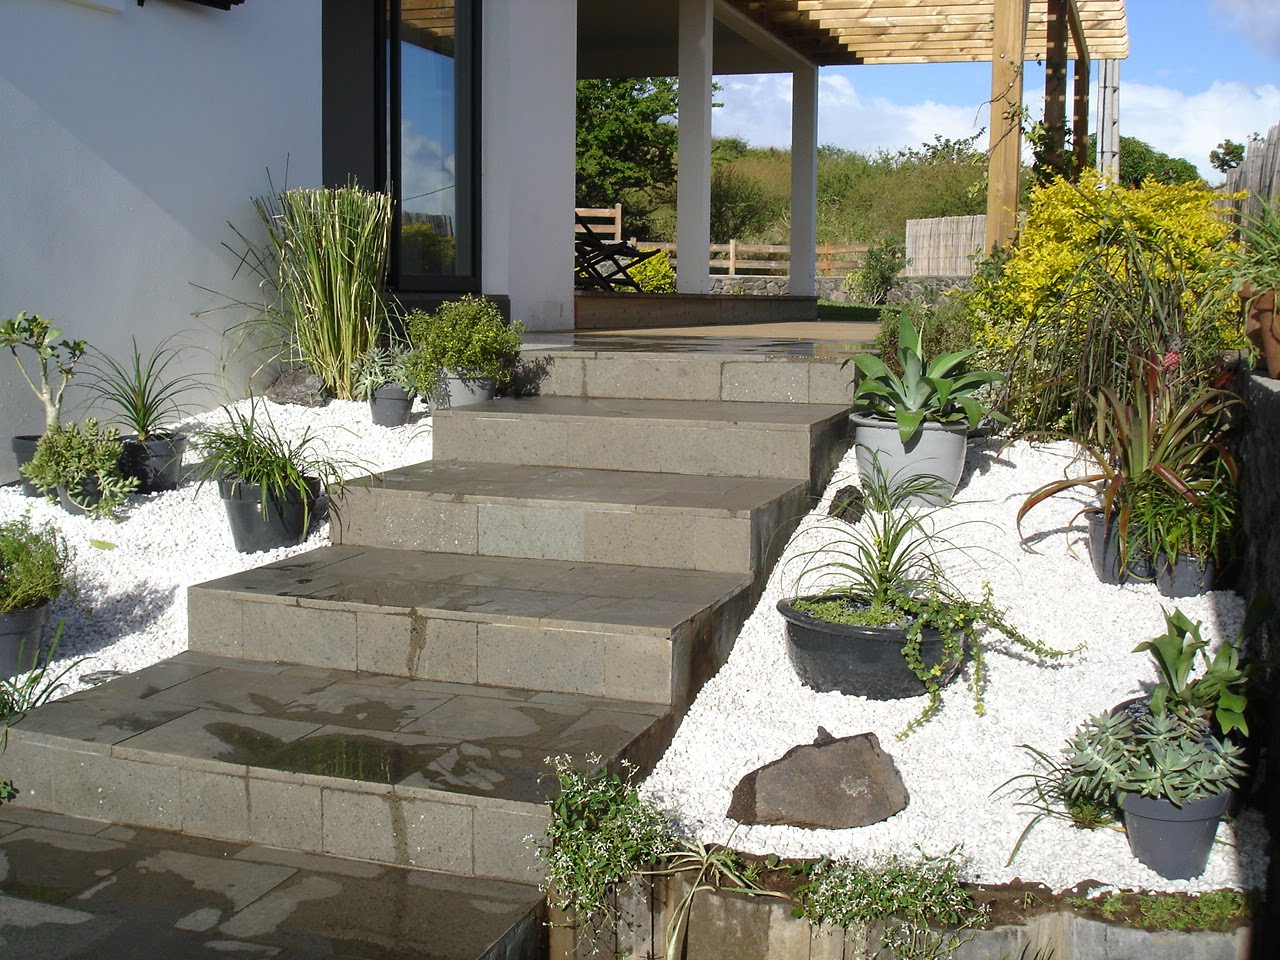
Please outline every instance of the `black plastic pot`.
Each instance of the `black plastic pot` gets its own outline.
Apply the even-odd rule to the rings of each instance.
[[[319,512],[320,486],[318,481],[310,481],[313,495],[305,500],[295,493],[281,499],[268,496],[264,512],[261,485],[219,479],[219,491],[226,508],[234,545],[239,552],[248,553],[295,545],[305,539],[308,530],[317,520]]]
[[[1109,523],[1104,522],[1102,510],[1094,508],[1084,511],[1088,527],[1088,546],[1093,569],[1100,582],[1107,584],[1119,584],[1135,582],[1151,582],[1155,575],[1149,558],[1146,554],[1134,557],[1132,549],[1127,566],[1123,570],[1121,563],[1121,544],[1114,517]]]
[[[865,627],[830,623],[797,610],[792,606],[796,599],[815,599],[805,597],[780,600],[776,607],[786,622],[788,658],[803,684],[818,692],[835,692],[877,700],[890,700],[924,695],[928,689],[907,664],[902,652],[908,635],[905,628]],[[944,656],[944,641],[938,630],[924,629],[920,646],[921,658],[926,667],[940,663]],[[961,664],[956,662],[947,665],[939,679],[940,686],[950,681]]]
[[[57,488],[57,497],[63,509],[68,513],[74,516],[84,516],[99,503],[101,497],[96,476],[92,476],[82,481],[79,486],[74,489],[61,486]]]
[[[1230,804],[1233,791],[1228,791],[1217,796],[1186,801],[1180,808],[1167,799],[1146,797],[1131,793],[1124,794],[1121,799],[1126,831],[1132,853],[1141,862],[1166,879],[1186,879],[1198,876],[1204,872],[1220,820]]]
[[[41,638],[47,617],[48,601],[35,606],[0,614],[0,677],[11,678],[34,668],[39,662]]]
[[[18,435],[11,438],[11,448],[14,454],[16,463],[19,468],[33,459],[39,439],[39,435]],[[39,490],[31,483],[23,477],[20,482],[22,495],[35,497],[40,496]]]
[[[395,384],[387,384],[375,389],[369,398],[369,404],[372,421],[375,425],[390,427],[400,426],[408,422],[412,408],[413,396],[410,392]]]
[[[145,441],[139,441],[136,436],[125,437],[122,441],[124,448],[120,462],[121,472],[126,478],[135,477],[140,481],[136,492],[149,493],[175,489],[183,479],[182,464],[187,445],[187,436],[174,434],[155,434]]]
[[[1214,589],[1216,577],[1216,565],[1212,559],[1202,561],[1180,553],[1175,560],[1171,561],[1166,557],[1162,557],[1156,567],[1155,581],[1160,594],[1167,597],[1183,597],[1200,595]]]

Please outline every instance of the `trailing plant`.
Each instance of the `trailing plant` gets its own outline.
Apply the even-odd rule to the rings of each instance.
[[[968,371],[964,365],[974,351],[965,350],[942,354],[930,361],[924,355],[919,334],[905,311],[900,315],[897,358],[902,374],[895,374],[880,357],[870,353],[858,353],[847,359],[844,364],[853,363],[859,374],[852,399],[855,407],[895,420],[903,443],[909,442],[925,421],[941,423],[966,423],[972,429],[991,409],[976,396],[979,390],[1001,379],[1001,374],[985,371]]]
[[[444,302],[432,313],[414,309],[405,319],[407,333],[414,348],[410,361],[416,392],[423,397],[436,398],[442,373],[446,370],[467,378],[490,378],[500,385],[509,382],[512,376],[512,363],[519,353],[524,327],[519,321],[507,322],[496,304],[486,298],[467,294],[456,300]]]
[[[909,263],[903,243],[898,237],[889,236],[882,238],[868,248],[864,254],[856,271],[847,275],[844,284],[845,292],[863,302],[874,305],[885,303],[898,275]]]
[[[413,394],[415,381],[411,350],[406,344],[394,343],[376,346],[365,353],[356,364],[355,370],[354,395],[360,399],[369,399],[378,388],[393,384]]]
[[[118,520],[117,510],[124,504],[126,496],[138,487],[137,477],[124,477],[119,466],[124,447],[115,428],[102,428],[97,419],[89,418],[80,424],[53,425],[39,440],[32,460],[21,467],[21,472],[47,497],[54,500],[60,487],[73,503],[96,517]]]
[[[1024,430],[1086,433],[1093,417],[1093,398],[1105,387],[1123,403],[1131,401],[1129,357],[1133,353],[1176,360],[1190,375],[1187,384],[1199,383],[1218,363],[1225,350],[1242,345],[1236,303],[1228,271],[1235,251],[1230,225],[1217,209],[1220,197],[1200,184],[1162,185],[1149,181],[1135,191],[1107,186],[1094,171],[1084,171],[1078,185],[1060,179],[1034,190],[1020,241],[999,269],[976,275],[968,301],[977,313],[979,356],[991,368],[1006,371],[1007,412]]]
[[[225,245],[238,259],[237,274],[243,269],[257,277],[267,299],[254,303],[229,298],[229,305],[250,309],[252,317],[234,328],[242,347],[247,341],[266,353],[259,367],[298,359],[316,374],[334,395],[345,400],[353,398],[353,370],[356,360],[376,344],[386,328],[386,312],[382,295],[389,244],[392,200],[386,193],[363,190],[353,182],[341,188],[275,190],[251,200],[266,235],[265,242],[255,242],[233,226],[240,248]]]
[[[811,923],[858,929],[866,934],[878,933],[880,950],[888,950],[893,957],[913,960],[942,957],[957,949],[964,939],[962,932],[981,924],[986,912],[975,904],[960,878],[960,866],[953,851],[947,855],[910,860],[895,854],[880,863],[870,864],[852,860],[824,861],[813,870],[810,880],[797,888],[795,915],[806,917]]]
[[[52,524],[35,526],[27,513],[17,518],[0,523],[0,612],[5,614],[39,605],[58,596],[67,578],[70,565],[70,553],[66,540]]]
[[[163,432],[166,424],[180,417],[186,412],[179,399],[182,395],[201,388],[201,382],[194,375],[168,375],[168,368],[181,357],[179,349],[171,345],[174,336],[165,337],[144,359],[140,352],[135,338],[131,338],[131,356],[123,363],[98,350],[93,358],[94,378],[88,386],[99,398],[117,411],[118,418],[143,442]]]
[[[62,337],[62,330],[53,326],[46,318],[23,311],[0,323],[0,344],[10,351],[25,381],[44,407],[47,430],[59,425],[64,392],[88,346],[85,340],[70,340]],[[22,363],[18,350],[19,346],[30,350],[36,355],[39,385]]]
[[[354,465],[329,455],[320,449],[320,438],[308,428],[297,438],[284,438],[267,416],[259,414],[259,401],[252,397],[246,407],[222,407],[226,420],[222,426],[206,427],[197,432],[195,439],[204,456],[195,473],[201,484],[216,479],[233,485],[258,485],[261,489],[261,516],[267,518],[270,501],[298,500],[304,505],[303,530],[307,528],[313,503],[324,490],[332,493],[341,488],[345,469]]]
[[[799,611],[828,622],[905,627],[906,635],[902,653],[907,664],[926,689],[928,700],[921,714],[910,722],[900,736],[906,736],[940,709],[942,681],[968,653],[971,662],[969,683],[978,715],[985,714],[984,693],[987,680],[985,632],[991,630],[1040,658],[1058,658],[1068,654],[1027,638],[994,603],[988,586],[979,601],[970,600],[948,579],[940,559],[950,552],[964,551],[948,537],[952,527],[939,526],[936,516],[945,508],[907,506],[912,499],[936,490],[937,480],[919,476],[900,481],[886,476],[875,456],[863,486],[864,517],[856,526],[828,520],[818,528],[830,535],[824,543],[794,559],[801,565],[796,581],[811,580],[821,591],[816,597],[792,602]],[[925,663],[920,650],[925,629],[939,631],[944,651],[936,663]]]

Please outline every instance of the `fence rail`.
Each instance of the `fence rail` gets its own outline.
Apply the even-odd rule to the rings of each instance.
[[[710,244],[711,274],[740,275],[790,275],[790,245],[776,244],[749,244],[733,240],[725,244]],[[846,273],[861,266],[861,255],[868,249],[866,245],[853,245],[841,246],[824,244],[817,247],[816,272],[820,277]],[[666,251],[673,264],[677,266],[676,243],[635,241],[642,249],[657,249]]]
[[[1226,187],[1229,192],[1248,191],[1248,196],[1245,202],[1245,214],[1256,217],[1262,204],[1267,203],[1280,195],[1280,123],[1270,129],[1265,139],[1252,141],[1248,145],[1246,158],[1241,165],[1227,173]]]

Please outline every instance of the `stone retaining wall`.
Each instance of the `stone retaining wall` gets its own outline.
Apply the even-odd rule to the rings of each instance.
[[[948,956],[956,960],[1016,960],[1020,957],[1040,956],[1063,960],[1247,960],[1251,941],[1248,927],[1234,933],[1151,931],[1084,918],[1066,910],[1030,918],[1026,924],[965,932],[966,941]],[[714,892],[699,892],[689,913],[687,957],[698,960],[880,960],[878,934],[837,928],[815,928],[805,919],[792,917],[790,900]],[[663,958],[667,925],[673,910],[688,888],[686,880],[661,878],[653,886],[638,880],[622,888],[615,905],[620,919],[615,928],[604,931],[593,941],[566,926],[552,927],[550,960],[609,960],[613,958]],[[551,920],[563,924],[568,920],[562,915]]]
[[[895,304],[910,301],[936,302],[945,292],[967,288],[972,280],[968,277],[899,277],[888,297],[888,303]],[[717,294],[734,294],[768,296],[787,294],[789,290],[789,278],[785,276],[731,276],[717,275],[711,277],[711,292]],[[840,303],[851,302],[852,298],[844,292],[844,276],[816,277],[816,293],[819,298]]]

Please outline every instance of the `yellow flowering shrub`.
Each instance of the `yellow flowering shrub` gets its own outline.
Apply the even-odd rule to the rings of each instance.
[[[1099,386],[1110,386],[1126,397],[1130,354],[1160,356],[1192,377],[1214,366],[1225,350],[1240,344],[1239,310],[1228,272],[1235,246],[1230,222],[1218,211],[1221,198],[1200,183],[1166,185],[1149,180],[1136,190],[1105,183],[1096,172],[1087,171],[1076,185],[1060,179],[1034,189],[1021,238],[1005,260],[976,275],[968,302],[976,317],[977,362],[984,368],[1009,371],[1009,413],[1028,430],[1078,426]]]

